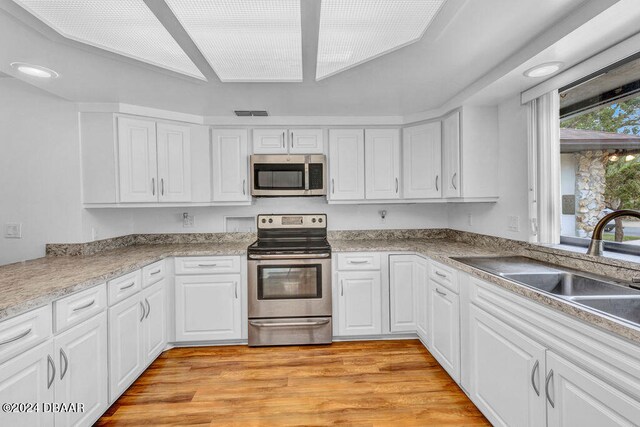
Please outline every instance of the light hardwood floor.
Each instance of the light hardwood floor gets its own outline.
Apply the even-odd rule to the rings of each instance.
[[[184,348],[166,351],[99,420],[98,425],[227,425],[250,426],[264,425],[285,426],[315,425],[394,426],[400,425],[435,426],[490,425],[477,409],[418,340],[396,340],[335,343],[329,346],[305,346],[250,348],[242,346]]]

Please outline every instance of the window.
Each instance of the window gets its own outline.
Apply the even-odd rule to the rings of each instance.
[[[560,90],[560,149],[562,210],[561,215],[561,242],[586,245],[598,221],[606,214],[618,209],[629,209],[640,210],[640,58],[636,57],[610,67]],[[611,243],[605,245],[606,249],[640,253],[640,220],[630,217],[622,217],[606,225],[603,240]]]

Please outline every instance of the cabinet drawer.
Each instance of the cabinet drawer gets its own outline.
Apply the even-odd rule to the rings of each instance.
[[[212,256],[210,257],[191,257],[175,258],[175,274],[204,274],[231,273],[240,272],[240,256]]]
[[[353,253],[342,253],[337,255],[338,266],[338,270],[380,270],[380,253]]]
[[[456,270],[436,262],[431,261],[429,269],[429,277],[436,282],[441,285],[456,293],[459,293],[459,287]]]
[[[156,283],[161,280],[165,277],[165,260],[162,260],[146,266],[142,268],[142,287],[145,288],[151,285]]]
[[[133,272],[109,281],[107,284],[109,306],[111,306],[138,292],[141,288],[142,277],[140,269]]]
[[[53,304],[55,324],[55,333],[59,332],[79,323],[91,317],[105,309],[107,306],[106,284],[102,284],[56,301]]]
[[[52,315],[51,304],[46,306],[20,315],[0,323],[0,364],[11,358],[33,347],[49,338],[52,334]]]

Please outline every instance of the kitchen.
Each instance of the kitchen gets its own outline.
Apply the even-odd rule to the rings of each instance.
[[[252,1],[184,0],[101,2],[3,0],[0,4],[0,127],[2,138],[0,205],[0,384],[0,425],[85,425],[152,424],[367,425],[637,425],[640,418],[640,321],[638,317],[640,254],[630,245],[583,217],[587,204],[598,222],[606,214],[601,176],[575,175],[568,195],[561,172],[559,127],[637,97],[638,73],[617,73],[638,61],[640,7],[632,0],[493,1],[260,0]],[[580,159],[608,158],[607,174],[635,162],[637,149],[629,141],[623,147],[583,149]],[[559,222],[570,214],[591,236],[568,235]],[[631,201],[614,209],[638,210]]]

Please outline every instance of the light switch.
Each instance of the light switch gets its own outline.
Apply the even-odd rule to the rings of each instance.
[[[18,239],[22,238],[22,224],[20,223],[7,223],[5,226],[5,238],[14,238]]]
[[[508,219],[508,230],[514,232],[518,232],[520,231],[519,222],[519,216],[509,216]]]

